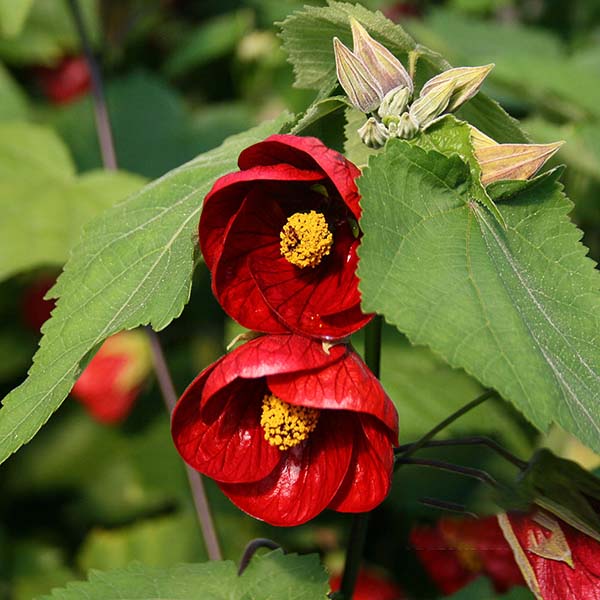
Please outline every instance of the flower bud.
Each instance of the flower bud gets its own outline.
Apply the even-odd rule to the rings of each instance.
[[[371,74],[365,64],[336,37],[333,40],[337,77],[350,102],[363,113],[370,113],[378,107],[383,98],[383,93],[380,85]]]
[[[494,140],[472,125],[469,125],[470,129],[470,135],[472,144],[475,151],[486,147],[500,145]]]
[[[449,80],[430,89],[424,94],[422,90],[420,97],[411,105],[409,112],[411,116],[418,124],[420,128],[424,129],[447,108],[455,87],[454,80]]]
[[[556,142],[549,144],[498,144],[481,147],[474,143],[475,156],[481,168],[482,182],[485,186],[496,181],[509,179],[516,180],[524,180],[534,175],[558,150],[564,142]]]
[[[385,125],[377,121],[374,117],[370,117],[363,126],[359,129],[357,131],[364,144],[371,148],[377,149],[383,147],[389,136],[389,133]]]
[[[475,95],[479,90],[485,78],[494,66],[494,64],[488,64],[488,65],[476,67],[463,67],[450,69],[430,79],[423,87],[420,95],[425,96],[437,87],[442,86],[451,81],[454,83],[454,89],[446,110],[450,112],[455,110]]]
[[[385,96],[378,110],[379,115],[384,121],[389,117],[398,117],[406,110],[411,94],[410,90],[408,88],[401,86],[389,91]]]
[[[412,95],[413,89],[413,83],[410,76],[400,61],[386,48],[371,37],[365,29],[355,18],[350,18],[353,38],[353,52],[363,63],[381,87],[384,95],[395,88],[402,86],[408,89]]]
[[[406,112],[396,119],[388,125],[390,137],[396,137],[402,139],[411,139],[419,132],[419,123],[412,117],[410,113]]]

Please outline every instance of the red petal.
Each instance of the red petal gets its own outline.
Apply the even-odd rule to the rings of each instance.
[[[371,414],[385,424],[393,435],[393,440],[397,441],[398,429],[398,418],[396,409],[379,382],[356,353],[351,350],[340,359],[331,363],[317,371],[297,374],[287,374],[283,371],[275,371],[267,377],[267,383],[272,392],[287,403],[325,409],[348,410],[348,411]],[[331,349],[332,355],[337,346]]]
[[[331,180],[345,202],[358,220],[360,218],[359,195],[354,181],[360,174],[360,170],[337,151],[327,148],[319,139],[312,137],[301,137],[290,135],[273,135],[263,141],[249,147],[240,154],[238,161],[240,169],[245,170],[259,165],[263,166],[274,165],[285,162],[302,169],[320,168]]]
[[[236,484],[219,484],[224,493],[240,508],[252,516],[277,526],[293,526],[301,524],[311,519],[325,509],[335,495],[346,474],[352,455],[352,444],[351,425],[343,416],[324,412],[320,415],[319,424],[307,441],[283,453],[281,463],[268,477],[256,483]]]
[[[573,567],[563,561],[544,557],[532,551],[536,545],[549,539],[556,534],[536,522],[529,516],[508,514],[508,518],[518,542],[535,575],[544,600],[560,600],[571,599],[600,600],[600,543],[553,516],[551,517],[558,524],[571,553]]]
[[[357,513],[370,511],[380,504],[389,493],[394,461],[392,443],[390,433],[379,421],[368,416],[360,416],[355,424],[357,430],[355,438],[353,459],[345,480],[334,498],[328,507],[336,511]]]
[[[300,170],[287,164],[277,164],[266,167],[259,166],[249,170],[231,173],[218,179],[204,200],[199,227],[199,233],[201,250],[206,263],[210,270],[223,249],[223,235],[230,221],[253,186],[268,181],[283,181],[287,182],[304,181],[318,181],[324,178],[320,171]]]
[[[195,469],[219,481],[238,482],[258,481],[273,471],[280,458],[280,451],[264,440],[264,433],[260,425],[260,402],[265,392],[264,381],[237,380],[212,396],[210,408],[201,407],[201,398],[207,378],[222,363],[223,358],[202,373],[186,390],[177,405],[172,418],[172,434],[177,449],[186,462]]]
[[[289,373],[292,378],[298,377],[301,372],[312,369],[317,369],[334,362],[347,352],[347,346],[342,344],[334,346],[328,354],[323,350],[322,344],[302,336],[292,335],[270,335],[257,338],[237,348],[218,362],[218,368],[213,370],[206,383],[202,396],[207,400],[221,389],[237,378],[254,379],[277,373]]]

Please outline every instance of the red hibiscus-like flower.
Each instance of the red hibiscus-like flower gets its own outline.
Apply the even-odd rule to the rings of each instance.
[[[47,97],[55,104],[68,104],[88,93],[91,87],[91,77],[87,62],[84,56],[64,57],[59,64],[53,67],[41,67],[37,69],[37,75],[39,83]]]
[[[564,600],[571,599],[600,600],[600,542],[576,529],[554,516],[539,510],[529,515],[510,513],[498,517],[500,524],[528,586],[539,600]]]
[[[326,147],[316,138],[275,135],[244,150],[237,161],[241,171],[222,176],[205,198],[199,229],[201,250],[212,275],[213,292],[226,312],[245,327],[265,333],[285,333],[290,331],[314,337],[340,339],[361,328],[372,317],[361,312],[356,271],[359,236],[357,223],[360,216],[359,195],[354,181],[361,172],[337,152]]]
[[[179,453],[190,466],[214,479],[233,503],[252,516],[277,526],[292,526],[306,522],[326,508],[342,512],[370,511],[383,500],[389,491],[393,466],[393,444],[397,442],[397,412],[377,380],[354,351],[344,345],[335,345],[326,353],[321,343],[298,335],[273,335],[260,337],[243,345],[204,370],[191,384],[178,402],[172,418],[172,434]]]
[[[516,585],[523,585],[524,581],[514,559],[510,549],[497,522],[496,516],[479,519],[442,519],[433,527],[416,527],[411,533],[411,541],[420,559],[432,579],[444,594],[452,594],[480,575],[488,575],[497,592],[503,592]]]
[[[79,377],[71,393],[78,400],[82,403],[96,420],[108,424],[116,424],[125,419],[131,410],[151,369],[151,358],[147,337],[142,331],[124,331],[107,339]]]
[[[353,596],[353,600],[402,600],[406,597],[400,587],[373,568],[362,568],[359,572]],[[341,584],[341,575],[335,575],[330,578],[330,583],[331,591],[339,591]]]

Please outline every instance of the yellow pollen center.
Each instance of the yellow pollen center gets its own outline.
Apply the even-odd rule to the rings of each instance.
[[[292,448],[308,438],[309,434],[317,427],[320,410],[287,404],[272,394],[266,394],[262,402],[262,411],[260,423],[265,433],[264,437],[269,443],[283,451]]]
[[[301,268],[317,266],[325,256],[329,255],[333,242],[333,236],[328,227],[327,221],[322,213],[312,210],[308,213],[296,213],[290,216],[280,233],[280,252],[290,263]]]

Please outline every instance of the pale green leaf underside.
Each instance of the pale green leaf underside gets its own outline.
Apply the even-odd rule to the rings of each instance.
[[[218,177],[236,169],[237,156],[242,149],[279,130],[285,121],[285,117],[231,138],[220,147],[200,156],[144,188],[140,192],[105,212],[86,227],[81,241],[75,249],[53,292],[61,297],[51,319],[43,327],[44,335],[26,381],[7,396],[0,411],[0,461],[4,460],[35,434],[68,394],[81,370],[80,363],[109,336],[121,330],[149,324],[159,331],[180,314],[189,298],[194,261],[197,226],[203,198]]]
[[[53,593],[37,600],[255,600],[310,600],[325,599],[329,590],[327,574],[319,562],[317,555],[285,555],[279,550],[261,556],[255,556],[243,574],[238,577],[235,564],[229,560],[199,564],[184,564],[166,569],[154,568],[135,563],[126,568],[105,572],[91,571],[87,582],[75,582],[62,589],[55,589]]]
[[[508,226],[504,232],[485,209],[469,199],[469,169],[456,155],[449,157],[393,141],[382,155],[373,158],[359,183],[364,214],[361,224],[365,235],[360,250],[359,274],[365,310],[383,313],[388,321],[407,334],[413,343],[429,345],[452,365],[463,368],[516,405],[538,428],[545,429],[554,420],[595,450],[600,451],[600,303],[598,274],[579,241],[581,234],[566,217],[571,205],[564,197],[553,173],[542,177],[499,206]]]
[[[426,79],[451,67],[440,55],[416,43],[402,27],[393,23],[379,12],[371,12],[360,5],[330,0],[328,7],[315,7],[307,6],[301,11],[296,12],[281,23],[283,45],[294,68],[296,87],[324,90],[336,83],[335,62],[332,41],[336,36],[349,48],[353,47],[349,18],[354,17],[366,28],[373,37],[383,44],[406,65],[408,52],[416,51],[420,57],[417,70],[417,79]],[[494,101],[480,93],[459,110],[462,118],[470,122],[500,142],[522,142],[527,141],[515,120],[511,117]]]

